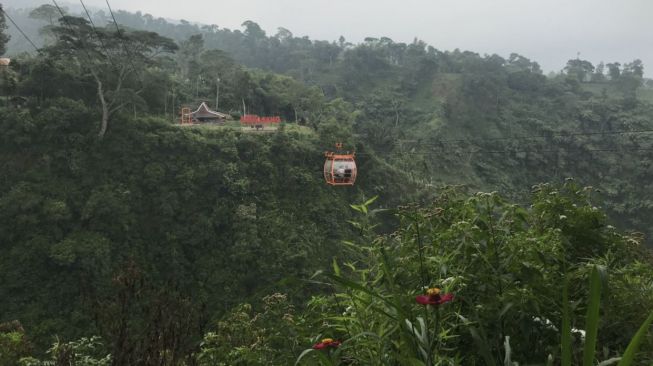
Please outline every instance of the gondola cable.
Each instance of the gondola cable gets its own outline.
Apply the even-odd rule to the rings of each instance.
[[[526,136],[487,138],[457,139],[444,140],[440,139],[433,140],[430,142],[424,143],[419,140],[396,140],[400,142],[417,142],[419,146],[439,145],[445,143],[463,142],[484,141],[518,140],[528,140],[555,137],[570,137],[585,136],[608,135],[617,135],[636,134],[653,133],[653,129],[642,129],[644,130],[622,131],[613,131],[591,132],[558,133],[553,133],[544,135]]]
[[[105,44],[99,32],[95,26],[95,25],[90,14],[83,1],[84,0],[80,0],[80,2],[89,20],[89,22],[94,32],[106,54],[109,61],[114,68],[114,69],[118,70],[118,68],[114,62],[113,61],[112,57]]]
[[[61,18],[68,28],[72,35],[76,34],[72,26],[68,20],[68,16],[66,15],[65,14],[56,1],[57,0],[52,0],[53,3],[61,15],[62,16]],[[89,68],[92,69],[91,67],[93,58],[85,47],[81,47],[88,59]]]
[[[142,75],[137,70],[134,64],[132,59],[132,55],[128,48],[122,40],[122,36],[121,31],[111,7],[108,0],[105,0],[109,11],[112,18],[117,31],[118,37],[122,46],[122,47],[126,54],[133,71],[137,74],[142,88],[144,83]]]
[[[37,53],[41,53],[41,50],[35,44],[27,35],[18,25],[12,18],[4,9],[1,5],[0,10],[10,21],[16,28],[19,32],[31,45],[37,52]]]
[[[653,151],[653,148],[643,148],[621,149],[576,149],[572,150],[563,148],[558,149],[542,150],[538,149],[528,150],[486,150],[482,149],[472,150],[452,150],[456,153],[469,153],[498,154],[527,153],[540,153],[559,152],[563,151],[572,153],[579,152],[623,152],[646,151]],[[388,153],[402,155],[423,155],[425,156],[440,155],[440,152],[436,151],[426,151],[422,152],[416,151],[403,151],[395,152],[385,151]],[[378,156],[378,153],[370,153],[363,152],[355,154],[358,156]]]

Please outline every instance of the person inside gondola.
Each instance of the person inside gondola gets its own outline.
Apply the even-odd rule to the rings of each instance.
[[[341,183],[348,181],[351,177],[352,173],[352,169],[351,168],[347,162],[342,162],[338,164],[334,170],[334,177],[336,181],[336,182]]]
[[[339,165],[335,170],[335,176],[338,178],[343,179],[345,176],[345,172],[346,170],[344,165]]]

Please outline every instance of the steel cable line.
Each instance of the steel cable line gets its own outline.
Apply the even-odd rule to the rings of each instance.
[[[121,31],[114,14],[108,0],[105,1],[109,10],[118,34],[118,39],[119,39],[123,49],[127,55],[128,60],[131,66],[133,71],[137,74],[142,88],[143,84],[143,78],[141,74],[137,70],[133,62],[131,53],[128,48],[122,40],[122,36]]]
[[[0,10],[10,21],[17,29],[21,34],[32,46],[39,54],[41,51],[35,44],[23,31],[11,17],[4,9],[1,5]]]
[[[91,26],[102,47],[106,53],[107,57],[109,61],[116,70],[118,70],[118,69],[111,56],[110,53],[106,47],[106,46],[93,21],[91,16],[84,3],[83,0],[79,0],[89,20]]]
[[[495,154],[528,153],[544,153],[565,151],[568,152],[624,152],[643,151],[653,151],[653,148],[614,149],[573,149],[559,148],[557,149],[543,150],[539,149],[527,150],[486,150],[482,149],[472,150],[452,150],[451,153],[472,153]],[[393,152],[387,151],[384,153],[400,155],[421,155],[425,156],[436,155],[442,155],[442,153],[438,151],[426,151],[422,152],[416,151],[413,152],[409,151],[398,151]],[[356,156],[379,156],[379,152],[371,153],[364,152],[360,153],[355,153]]]
[[[388,150],[376,152],[378,153],[395,154],[400,154],[427,155],[436,154],[445,149],[452,152],[465,153],[486,153],[493,154],[510,153],[547,152],[554,152],[562,150],[569,151],[575,151],[562,147],[555,149],[537,149],[519,150],[523,144],[514,149],[494,150],[481,148],[470,150],[460,150],[456,148],[465,147],[460,144],[457,146],[445,146],[441,144],[433,143],[418,143],[412,148],[423,147],[429,147],[431,151],[392,151]],[[647,130],[623,131],[596,132],[565,134],[558,134],[558,136],[569,137],[581,136],[602,135],[646,134],[653,133],[653,129]],[[610,148],[591,148],[585,149],[579,148],[579,152],[585,151],[610,152],[637,151],[649,151],[653,149],[645,148],[628,148],[624,149]],[[521,140],[540,138],[549,136],[534,136],[532,137],[522,137]],[[458,139],[460,140],[447,140],[446,142],[467,141],[473,140]],[[487,139],[484,141],[500,140],[505,140],[509,138],[499,138],[495,139]],[[369,155],[369,153],[361,152],[356,155]],[[483,139],[477,139],[479,142]],[[439,142],[445,142],[443,139]]]
[[[52,0],[53,3],[58,10],[62,17],[61,19],[62,19],[67,26],[72,35],[73,34],[76,33],[75,32],[72,26],[68,20],[67,17],[56,1],[57,0]],[[89,68],[91,68],[93,58],[85,47],[81,47],[82,51],[83,50],[87,57],[89,62]]]
[[[568,137],[585,136],[608,135],[619,135],[636,134],[653,133],[653,129],[642,129],[644,130],[622,131],[613,131],[591,132],[560,133],[553,133],[544,135],[524,136],[508,137],[486,138],[456,139],[451,139],[447,140],[443,139],[438,139],[427,142],[422,142],[419,140],[396,140],[400,142],[415,142],[421,146],[436,145],[444,143],[457,142],[489,141],[514,140],[527,140],[554,137]]]

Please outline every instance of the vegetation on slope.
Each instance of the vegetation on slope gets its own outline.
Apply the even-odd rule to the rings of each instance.
[[[600,326],[596,360],[621,356],[652,305],[651,256],[642,246],[650,232],[652,106],[643,97],[643,64],[606,64],[607,71],[584,60],[570,60],[563,74],[545,77],[536,62],[514,53],[507,58],[459,51],[440,51],[419,41],[408,44],[372,38],[359,45],[301,39],[284,30],[269,38],[254,22],[245,22],[243,32],[154,20],[138,14],[118,13],[118,20],[129,27],[117,32],[106,16],[95,14],[97,29],[83,18],[59,16],[54,8],[45,6],[22,14],[43,29],[40,54],[18,56],[2,72],[0,156],[0,306],[0,362],[42,365],[47,357],[60,364],[203,364],[293,364],[304,349],[324,337],[342,340],[340,347],[304,353],[301,363],[416,364],[491,364],[505,359],[531,363],[562,359],[567,332],[562,320],[569,306],[574,334],[592,324]],[[218,82],[221,90],[219,108],[237,117],[242,111],[281,116],[286,122],[275,134],[255,135],[224,127],[181,127],[173,125],[181,105],[214,100]],[[322,184],[322,152],[338,141],[357,150],[360,175],[355,189],[333,189]],[[600,323],[586,322],[589,272],[600,267],[609,285],[602,295]],[[431,310],[414,301],[430,285],[454,294],[456,300]],[[467,196],[459,190],[436,189],[445,183],[498,192]],[[562,181],[565,176],[578,176],[579,185],[530,187],[542,181]],[[650,336],[637,359],[645,363],[653,359]],[[571,358],[580,361],[582,340],[575,336]],[[368,201],[353,208],[366,215],[354,220],[349,203]],[[378,195],[383,210],[371,210],[369,198]],[[407,202],[422,202],[421,206],[391,209]],[[599,202],[619,228],[612,228]],[[45,356],[53,335],[60,337]]]

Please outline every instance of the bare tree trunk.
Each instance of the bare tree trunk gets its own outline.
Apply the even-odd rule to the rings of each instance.
[[[400,119],[399,110],[399,105],[398,101],[394,100],[393,99],[392,106],[395,113],[395,130],[398,126],[399,120]]]
[[[399,127],[398,126],[399,120],[399,114],[397,109],[395,109],[395,116],[396,114],[395,123],[395,128]]]
[[[98,138],[102,140],[107,130],[109,120],[112,114],[126,106],[127,102],[120,103],[115,107],[116,101],[114,98],[109,102],[106,100],[102,82],[96,72],[92,70],[91,72],[97,84],[98,89],[97,90],[102,112],[102,116]],[[118,76],[118,82],[113,93],[117,95],[121,90],[123,81],[127,76],[126,65],[120,72]],[[138,94],[143,90],[141,89],[134,94]]]
[[[98,98],[99,98],[102,110],[102,115],[99,133],[98,134],[98,138],[101,139],[103,138],[106,132],[108,124],[109,114],[109,106],[108,106],[104,96],[103,87],[102,83],[97,74],[93,73],[95,79],[98,87]]]

